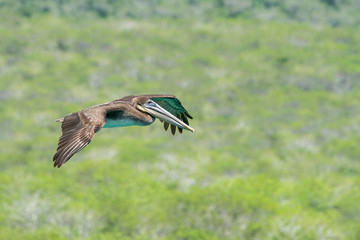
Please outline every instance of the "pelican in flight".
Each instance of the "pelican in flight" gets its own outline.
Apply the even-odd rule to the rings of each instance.
[[[174,136],[177,127],[181,134],[183,129],[193,132],[195,130],[188,125],[188,118],[192,119],[192,117],[182,105],[180,101],[173,95],[140,95],[138,96],[127,96],[111,102],[93,106],[58,119],[56,121],[62,123],[62,135],[59,139],[58,148],[53,158],[54,166],[59,168],[75,154],[81,150],[90,143],[95,134],[102,128],[109,128],[131,126],[136,125],[141,126],[145,126],[154,122],[156,117],[163,123],[166,131],[171,124],[171,131]]]

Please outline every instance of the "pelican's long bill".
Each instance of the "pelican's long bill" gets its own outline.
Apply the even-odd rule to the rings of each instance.
[[[164,121],[174,125],[183,129],[190,130],[188,131],[194,132],[194,129],[189,126],[179,119],[163,108],[153,101],[148,101],[143,105],[137,107],[141,110],[147,112],[153,116],[158,118]]]

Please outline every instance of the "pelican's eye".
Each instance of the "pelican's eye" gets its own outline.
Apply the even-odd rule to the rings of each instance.
[[[149,100],[147,102],[146,100],[146,105],[149,106],[155,106],[155,103],[153,101]]]

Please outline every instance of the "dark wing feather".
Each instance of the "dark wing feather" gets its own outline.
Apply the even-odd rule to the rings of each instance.
[[[62,119],[62,135],[59,140],[57,151],[53,158],[54,163],[54,167],[60,167],[72,157],[73,155],[81,150],[91,142],[91,140],[97,131],[99,131],[105,122],[103,121],[90,121],[82,112],[78,112],[69,115]]]
[[[169,127],[169,123],[168,122],[164,122],[164,128],[166,132],[168,128]]]
[[[189,125],[188,118],[192,119],[192,117],[182,105],[180,101],[177,98],[173,97],[152,97],[150,98],[154,101],[169,112],[188,125]],[[173,135],[175,134],[176,130],[176,126],[172,125],[171,126],[171,131]],[[164,123],[164,129],[167,130],[169,126],[169,123],[165,122]],[[180,133],[182,133],[182,129],[178,128]]]

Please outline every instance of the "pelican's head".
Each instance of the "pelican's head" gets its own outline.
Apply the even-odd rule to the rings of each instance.
[[[188,130],[194,133],[194,129],[189,126],[177,117],[175,117],[172,113],[168,112],[170,111],[174,112],[176,116],[181,116],[181,118],[187,122],[186,116],[185,118],[183,114],[187,114],[191,119],[191,117],[181,105],[181,104],[176,98],[172,99],[168,98],[167,99],[163,98],[153,98],[155,99],[159,102],[164,102],[163,107],[162,107],[152,99],[148,98],[149,99],[144,99],[145,103],[138,102],[137,108],[141,111],[150,114],[150,115],[168,123],[178,127],[182,129]],[[175,101],[179,102],[175,104],[180,104],[181,108],[176,109],[169,104],[167,104],[166,101]],[[166,106],[167,110],[164,107]]]

